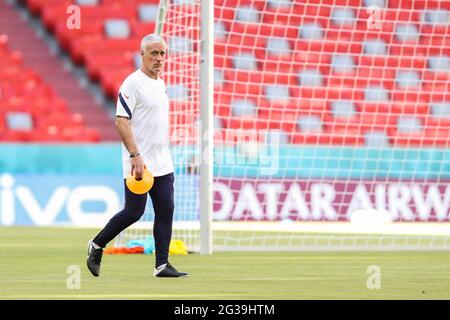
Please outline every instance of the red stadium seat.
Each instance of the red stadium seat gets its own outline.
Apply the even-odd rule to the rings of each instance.
[[[253,103],[257,107],[263,105],[264,97],[260,94],[261,95],[255,94],[249,94],[245,92],[235,92],[231,87],[225,86],[219,91],[214,94],[215,100],[215,111],[221,116],[232,117],[231,110],[231,106],[234,101],[243,100],[249,101]]]
[[[70,1],[62,3],[60,2],[56,3],[52,3],[48,6],[43,6],[41,13],[42,17],[42,21],[44,25],[49,31],[53,32],[55,25],[58,20],[65,21],[68,16],[67,11],[69,5],[74,3]]]
[[[450,147],[450,127],[425,127],[422,131],[418,132],[408,133],[400,133],[394,128],[389,131],[390,138],[392,146],[409,147]]]
[[[84,142],[92,143],[101,141],[100,140],[100,136],[98,130],[94,129],[95,128],[90,128],[75,126],[70,126],[62,129],[62,134],[64,141],[69,142],[81,143]]]
[[[71,55],[73,59],[76,63],[85,63],[85,56],[91,52],[94,54],[100,51],[115,52],[118,54],[123,53],[129,51],[137,51],[139,48],[141,39],[134,38],[128,39],[111,39],[105,38],[101,35],[94,35],[91,37],[87,37],[75,40],[74,45],[72,49]]]
[[[216,144],[220,147],[227,144],[232,145],[238,145],[245,148],[245,145],[249,143],[261,143],[265,141],[265,136],[263,131],[258,130],[237,128],[238,129],[226,128],[224,129],[215,130],[214,135],[214,140]]]
[[[428,48],[425,46],[418,44],[415,45],[411,44],[396,43],[392,43],[389,48],[389,53],[391,56],[398,57],[400,58],[404,56],[408,57],[425,56],[428,54]]]
[[[85,55],[85,63],[88,74],[91,80],[96,81],[100,79],[100,74],[102,74],[102,70],[107,70],[125,68],[127,67],[132,68],[134,67],[134,52],[126,52],[120,55],[115,52],[103,51],[99,52],[87,52]]]
[[[229,129],[236,129],[251,130],[249,129],[256,130],[267,129],[268,123],[262,119],[261,119],[257,117],[234,117],[230,118],[224,119],[225,127]]]
[[[433,34],[429,36],[422,36],[420,42],[421,46],[426,49],[426,52],[428,56],[435,55],[445,55],[450,56],[450,39],[449,35],[450,31],[448,25],[445,32],[448,34],[442,36],[440,35]]]
[[[216,1],[215,3],[214,10],[214,14],[215,18],[219,18],[224,21],[223,22],[227,23],[231,23],[234,19],[235,12],[234,11],[234,7],[229,6],[221,5]]]
[[[274,112],[272,113],[259,113],[259,115],[252,117],[231,117],[223,119],[224,126],[231,129],[258,130],[281,130],[285,131],[290,132],[294,131],[296,124],[296,119],[293,113],[278,113]]]
[[[296,144],[310,144],[315,145],[319,144],[326,145],[364,145],[364,137],[359,134],[359,132],[349,131],[341,131],[343,132],[335,131],[332,132],[327,132],[313,133],[315,132],[308,133],[304,133],[298,132],[291,134],[291,143]]]
[[[6,125],[5,116],[4,112],[0,111],[0,141],[2,135],[7,129]]]
[[[324,19],[328,17],[330,13],[330,6],[323,6],[317,5],[310,3],[307,4],[303,3],[295,3],[291,8],[283,9],[285,8],[266,8],[265,12],[263,15],[263,22],[269,24],[279,24],[295,26],[299,25],[304,22],[308,19]]]
[[[373,29],[369,26],[366,18],[364,18],[353,27],[342,29],[342,27],[330,26],[327,29],[326,34],[326,38],[329,40],[344,41],[353,43],[357,43],[362,42],[369,39],[378,39],[382,40],[386,43],[390,43],[393,38],[393,34],[394,24],[391,22],[383,21],[379,29]]]
[[[102,21],[93,20],[92,22],[85,22],[82,28],[78,29],[68,29],[65,21],[60,21],[56,22],[55,27],[55,34],[62,48],[66,51],[70,51],[72,45],[75,40],[88,35],[92,35],[101,34],[103,31],[103,25]]]
[[[388,3],[389,8],[394,9],[400,9],[407,10],[411,8],[412,8],[412,2],[415,0],[389,0]]]
[[[127,3],[126,3],[129,7],[133,8],[141,4],[153,4],[158,5],[160,1],[161,0],[127,0]],[[123,1],[121,0],[101,0],[101,4],[104,5],[109,5],[113,4],[118,3],[121,5],[123,5]]]
[[[235,84],[227,84],[223,86],[222,91],[222,92],[230,95],[234,97],[237,97],[241,95],[246,96],[250,98],[257,97],[261,97],[263,94],[263,88],[260,86],[250,86],[246,84],[241,84],[237,83]]]
[[[221,117],[227,117],[231,116],[231,106],[230,108],[231,102],[231,95],[224,93],[220,91],[215,91],[214,96],[214,114]]]
[[[33,131],[15,130],[8,130],[1,136],[0,136],[2,141],[9,142],[28,142],[32,141],[33,137]]]
[[[132,23],[132,33],[134,38],[142,39],[145,36],[154,32],[155,30],[155,22],[148,22],[146,23]]]
[[[392,102],[388,105],[389,107],[388,113],[389,112],[393,114],[411,114],[424,115],[429,113],[428,104],[424,102],[414,102],[407,101],[403,102]]]
[[[309,51],[329,53],[344,53],[361,54],[362,44],[357,42],[350,43],[345,40],[334,39],[314,40],[308,40],[298,39],[294,45],[295,51]]]
[[[328,102],[325,98],[320,99],[298,98],[292,98],[285,102],[272,101],[266,100],[262,100],[260,105],[260,112],[262,113],[273,114],[277,112],[283,114],[287,113],[296,115],[303,114],[320,114],[328,112]]]
[[[408,10],[405,8],[401,8],[400,7],[401,11],[396,8],[394,10],[390,9],[386,9],[382,10],[380,16],[382,23],[382,29],[384,24],[386,23],[390,24],[394,22],[403,22],[403,21],[415,23],[420,21],[419,12],[415,11]],[[367,21],[373,13],[369,10],[364,9],[359,11],[359,17],[357,17],[363,21]]]
[[[250,83],[273,84],[278,84],[292,86],[297,85],[297,80],[294,75],[282,73],[262,71],[247,71],[233,70],[225,71],[225,78],[232,83]]]
[[[222,6],[226,7],[235,8],[239,5],[244,6],[253,6],[258,9],[261,10],[266,6],[265,0],[216,0],[215,3],[216,6]]]
[[[409,0],[407,1],[411,3],[411,6],[407,8],[411,8],[419,10],[430,9],[439,9],[437,8],[443,9],[450,10],[450,3],[447,1],[436,0],[418,1]],[[401,1],[399,0],[394,0],[397,1]]]
[[[360,0],[308,0],[308,3],[319,7],[322,5],[328,7],[332,5],[337,6],[343,6],[358,7],[362,4]]]
[[[28,67],[22,64],[23,58],[21,53],[9,51],[6,45],[2,45],[0,53],[2,67],[0,70],[0,141],[17,142],[21,142],[50,141],[55,142],[68,140],[62,135],[49,134],[60,128],[67,131],[69,127],[77,126],[81,135],[72,135],[72,140],[94,142],[99,141],[99,134],[96,130],[92,130],[85,127],[82,120],[78,114],[71,114],[68,109],[66,102],[57,96],[54,89],[45,83],[40,75]],[[25,119],[26,129],[16,129],[20,127],[25,128],[24,122],[8,122],[5,120],[12,121],[10,117],[16,113],[27,113],[30,117]],[[1,43],[6,44],[5,38],[0,37]]]
[[[445,85],[445,84],[450,82],[450,72],[443,70],[438,72],[430,71],[424,71],[423,76],[423,84],[426,86],[440,86]]]
[[[54,6],[58,4],[61,4],[63,0],[27,0],[27,5],[31,12],[35,15],[41,15],[42,11],[44,7],[49,7]],[[67,0],[65,1],[67,5],[73,4],[73,0]]]
[[[428,68],[429,56],[450,55],[449,25],[432,25],[422,21],[425,10],[441,9],[450,10],[450,2],[434,0],[427,1],[397,0],[386,1],[387,8],[380,10],[380,28],[369,25],[374,13],[367,9],[361,0],[326,0],[292,1],[292,5],[276,7],[264,0],[216,0],[214,10],[217,21],[223,23],[226,30],[221,39],[216,39],[214,65],[224,78],[215,84],[215,114],[221,118],[225,128],[238,129],[278,129],[288,133],[292,143],[311,143],[345,145],[360,145],[364,143],[364,133],[375,130],[389,133],[392,145],[404,147],[447,146],[449,119],[430,116],[430,103],[450,101],[450,73],[445,70],[436,71]],[[106,94],[114,100],[124,78],[135,69],[134,53],[138,52],[140,39],[154,30],[155,23],[139,23],[136,6],[141,3],[159,3],[159,0],[129,0],[126,5],[118,0],[102,0],[98,6],[82,8],[83,17],[87,19],[81,30],[66,30],[65,25],[67,1],[63,3],[53,0],[28,0],[30,9],[36,14],[42,13],[43,23],[54,31],[59,42],[76,63],[85,65],[90,78],[99,81]],[[12,108],[26,108],[23,102],[26,98],[43,111],[46,103],[57,104],[60,112],[67,112],[66,106],[43,89],[40,80],[30,75],[20,77],[22,60],[20,55],[6,59],[0,59],[0,76],[4,78],[5,94],[9,98],[11,93],[20,90],[21,98],[13,99]],[[199,103],[196,99],[185,102],[171,102],[171,110],[174,114],[170,121],[181,125],[180,131],[193,125],[198,116],[191,108]],[[103,23],[106,18],[126,18],[132,30],[130,39],[115,40],[104,37]],[[193,56],[171,55],[165,67],[178,75],[191,67],[199,65],[198,45],[194,43]],[[397,117],[412,115],[420,118],[425,127],[420,133],[398,133]],[[250,100],[255,104],[257,112],[251,117],[238,117],[232,114],[231,105],[238,99]],[[335,118],[331,111],[334,101],[348,100],[354,103],[356,114],[351,118]],[[323,122],[322,132],[299,132],[297,125],[299,117],[316,116]],[[395,29],[405,23],[415,24],[420,35],[417,41],[400,42]],[[332,13],[338,6],[352,9],[355,19],[353,25],[334,25]],[[237,7],[252,5],[261,13],[259,22],[239,22],[236,17]],[[343,54],[353,57],[355,67],[345,73],[338,73],[331,65],[334,54]],[[400,71],[412,71],[418,73],[420,84],[417,88],[400,87],[396,81]],[[378,102],[365,101],[365,89],[371,86],[382,86],[388,93],[388,101]],[[198,27],[191,33],[175,22],[164,27],[173,36],[198,38]],[[198,82],[192,82],[192,75],[174,76],[167,72],[165,79],[168,85],[187,80],[189,90],[198,90]],[[367,40],[382,40],[386,47],[387,55],[369,55]],[[192,4],[178,5],[175,10],[196,17],[190,22],[197,27],[201,22]],[[280,85],[282,100],[269,99],[265,96],[268,85]],[[42,139],[70,139],[78,129],[72,129],[72,134],[42,132]],[[268,46],[270,37],[286,39],[286,47],[278,52]],[[242,65],[234,56],[241,53],[253,55],[254,60]],[[315,27],[301,32],[304,24],[318,24],[323,29],[311,34]],[[190,130],[184,140],[178,137],[177,141],[195,141],[195,133]],[[301,85],[312,77],[317,77],[319,81]],[[27,138],[13,132],[11,138]],[[38,99],[35,92],[41,92],[46,98]],[[80,130],[79,137],[92,137]],[[2,46],[0,40],[0,58],[2,58]],[[20,83],[26,83],[26,88],[21,88]],[[289,97],[283,90],[289,88]],[[306,39],[316,35],[319,39]]]
[[[359,57],[359,66],[376,67],[381,67],[389,69],[403,68],[408,69],[422,69],[426,67],[427,60],[426,57],[416,56],[412,57],[406,56],[407,57],[389,56],[373,56],[363,55]]]
[[[117,70],[105,69],[100,71],[100,82],[103,89],[108,96],[113,99],[116,100],[118,96],[118,92],[121,84],[125,79],[128,75],[135,71],[135,68],[131,67],[124,67]]]
[[[347,74],[343,75],[335,74],[331,73],[330,82],[330,86],[339,85],[354,88],[364,88],[370,85],[381,85],[387,89],[391,90],[394,86],[394,80],[395,70],[389,69],[382,67],[372,67],[356,66],[354,74]]]

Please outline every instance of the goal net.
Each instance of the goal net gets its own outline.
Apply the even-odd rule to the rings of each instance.
[[[214,0],[214,123],[213,248],[217,250],[367,250],[450,249],[450,169],[450,2],[429,0]],[[166,6],[161,20],[162,32],[168,42],[168,58],[164,75],[171,103],[171,137],[176,174],[174,238],[184,240],[191,251],[199,251],[199,164],[202,159],[202,132],[199,118],[200,104],[201,28],[201,0],[161,1]],[[143,222],[120,236],[120,241],[148,235],[152,225],[153,214],[150,206]]]

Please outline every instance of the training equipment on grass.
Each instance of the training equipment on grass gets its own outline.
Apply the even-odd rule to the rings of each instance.
[[[154,182],[154,178],[152,174],[149,170],[145,169],[142,178],[139,179],[135,176],[130,174],[126,179],[126,184],[129,190],[136,194],[144,194],[148,192],[152,187]]]
[[[214,250],[358,250],[450,249],[449,211],[450,207],[450,116],[449,72],[450,60],[448,15],[450,7],[442,1],[376,1],[342,0],[280,1],[214,0],[213,19],[204,12],[206,2],[197,0],[185,2],[161,2],[160,27],[169,45],[166,69],[164,74],[171,105],[171,141],[176,169],[175,188],[175,236],[185,241],[191,252],[210,247]],[[213,139],[203,129],[211,117],[215,123],[213,183],[208,184],[208,171],[213,169],[204,162],[205,143]],[[206,53],[214,48],[214,67],[204,71]],[[204,38],[208,18],[214,29],[214,42]],[[134,229],[123,233],[124,240],[150,231]],[[136,224],[136,228],[152,226],[153,216],[150,208],[144,219],[148,224]],[[202,88],[211,75],[214,89],[206,92]],[[204,103],[204,95],[209,92],[213,93],[214,102]],[[210,118],[203,116],[209,105]]]

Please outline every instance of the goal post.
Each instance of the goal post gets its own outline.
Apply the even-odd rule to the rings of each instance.
[[[450,107],[450,5],[442,1],[378,0],[214,0],[166,0],[160,25],[169,47],[167,63],[164,75],[170,100],[170,132],[176,172],[174,238],[184,240],[191,251],[208,254],[214,251],[239,250],[270,251],[334,250],[450,250]],[[122,236],[121,241],[142,236],[151,231],[153,213],[150,207],[143,220]]]
[[[200,187],[200,246],[199,250],[200,254],[211,254],[213,250],[212,216],[213,210],[213,171],[214,129],[213,117],[214,109],[214,34],[214,1],[201,1],[201,19],[200,66],[200,98],[201,140]]]
[[[159,3],[157,13],[155,28],[155,33],[161,35],[163,31],[164,23],[166,16],[168,8],[170,5],[170,0],[161,0]]]

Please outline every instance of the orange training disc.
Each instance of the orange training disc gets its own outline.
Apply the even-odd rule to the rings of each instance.
[[[127,176],[126,180],[126,184],[129,190],[136,194],[144,194],[148,192],[152,187],[154,182],[154,178],[151,172],[146,169],[144,169],[144,173],[142,179],[138,180],[137,181],[136,177],[131,175],[131,174]]]

